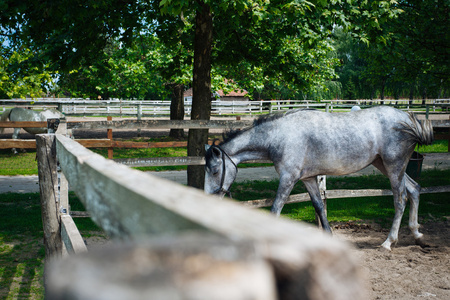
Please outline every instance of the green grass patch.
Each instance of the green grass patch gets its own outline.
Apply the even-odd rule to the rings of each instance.
[[[20,193],[5,193],[0,195],[0,299],[44,299],[43,275],[45,252],[43,242],[43,232],[41,216],[40,197],[38,193],[18,194]],[[75,222],[84,238],[94,233],[98,234],[100,229],[96,226],[90,218],[75,218]],[[83,206],[74,193],[69,193],[69,200],[73,210],[84,210]]]
[[[36,151],[32,149],[27,150],[27,152],[20,152],[14,155],[10,149],[0,149],[0,175],[6,176],[29,175],[34,175],[38,173],[37,163],[36,158]]]
[[[387,196],[385,197],[367,197],[336,199],[328,199],[327,203],[328,209],[328,218],[330,222],[365,221],[369,220],[377,223],[386,228],[390,227],[394,214],[393,196]],[[390,189],[390,183],[386,176],[379,175],[368,175],[370,176],[348,177],[327,177],[327,190],[344,189]],[[232,193],[235,200],[244,201],[271,198],[275,197],[278,186],[278,180],[271,181],[256,181],[233,184]],[[419,216],[422,222],[429,220],[442,220],[450,215],[450,202],[446,199],[450,199],[450,193],[441,193],[437,194],[422,194],[419,211]],[[288,204],[283,208],[282,215],[295,220],[299,220],[312,223],[315,221],[315,213],[311,202],[298,203]],[[431,170],[422,172],[421,178],[417,181],[424,187],[446,185],[450,185],[450,170]],[[303,183],[299,182],[294,188],[291,194],[307,193]],[[409,207],[408,205],[404,215],[403,221],[407,222]]]
[[[436,140],[434,141],[433,141],[432,145],[416,146],[415,151],[422,153],[444,153],[448,151],[448,140]]]

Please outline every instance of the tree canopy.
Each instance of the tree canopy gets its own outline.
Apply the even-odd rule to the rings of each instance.
[[[82,86],[88,87],[86,94],[98,92],[108,97],[118,94],[122,97],[142,97],[153,91],[153,87],[169,86],[175,88],[188,84],[193,86],[193,102],[191,119],[210,119],[211,89],[212,84],[221,85],[221,80],[225,78],[257,95],[265,92],[271,94],[289,91],[318,94],[330,87],[340,87],[334,80],[339,55],[333,52],[333,31],[340,27],[359,43],[389,46],[395,35],[389,31],[395,19],[402,15],[413,1],[321,0],[240,0],[234,1],[218,0],[171,0],[153,1],[133,0],[80,1],[76,0],[44,1],[31,0],[24,2],[1,0],[0,7],[1,34],[12,45],[18,41],[28,47],[34,53],[33,63],[45,61],[46,68],[60,74],[60,86],[81,93]],[[202,155],[208,132],[192,130],[189,135],[188,155]],[[197,182],[189,185],[200,186],[203,170],[199,167],[197,175],[190,173]],[[149,81],[146,86],[141,81]]]

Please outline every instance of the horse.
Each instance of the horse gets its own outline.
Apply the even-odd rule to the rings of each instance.
[[[0,121],[7,121],[7,120],[20,122],[27,121],[45,121],[51,118],[56,118],[61,119],[65,117],[61,112],[56,109],[51,109],[45,110],[40,112],[28,109],[17,107],[10,109],[6,110],[1,116]],[[47,133],[47,127],[40,128],[36,127],[36,128],[31,127],[29,128],[22,128],[27,132],[32,134],[36,134]],[[19,139],[19,133],[21,128],[15,128],[12,137],[14,139]],[[14,148],[12,148],[13,153],[17,154],[17,150]],[[0,134],[4,132],[4,128],[0,128]]]
[[[276,114],[263,116],[255,120],[252,126],[239,130],[230,130],[224,133],[224,140],[217,145],[205,145],[205,185],[204,190],[207,194],[228,195],[230,188],[236,177],[238,170],[237,165],[244,161],[261,159],[273,161],[275,168],[279,175],[279,184],[275,199],[270,211],[278,217],[295,184],[300,180],[304,183],[308,192],[323,229],[331,234],[331,230],[320,194],[317,179],[318,175],[347,175],[358,171],[372,164],[389,178],[394,198],[395,213],[393,223],[387,239],[381,246],[391,251],[391,245],[397,243],[400,224],[408,197],[411,201],[409,220],[409,227],[417,243],[421,243],[423,234],[419,232],[418,213],[420,186],[410,177],[405,172],[409,160],[417,144],[431,144],[433,140],[433,129],[430,121],[426,120],[422,123],[412,114],[387,106],[378,106],[372,108],[344,113],[328,113],[310,109],[298,109]]]

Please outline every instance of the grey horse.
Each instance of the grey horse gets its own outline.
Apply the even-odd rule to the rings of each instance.
[[[56,118],[61,119],[65,117],[61,112],[56,109],[50,109],[39,112],[34,110],[26,109],[17,107],[10,109],[6,110],[1,116],[0,121],[8,121],[6,120],[22,122],[25,121],[45,121],[50,118]],[[22,128],[27,132],[33,134],[39,134],[47,132],[47,128]],[[19,133],[21,128],[15,128],[12,137],[14,139],[19,139]],[[0,133],[3,133],[4,128],[0,128]],[[11,150],[15,153],[17,153],[16,149],[14,148]]]
[[[418,217],[419,195],[420,186],[404,172],[417,143],[430,145],[433,140],[433,130],[430,121],[421,122],[412,114],[388,106],[378,106],[373,108],[344,113],[327,113],[314,110],[292,110],[284,113],[265,116],[255,120],[253,126],[242,130],[228,132],[223,142],[218,145],[206,146],[206,162],[205,193],[216,194],[222,197],[227,194],[236,177],[238,164],[245,161],[259,159],[268,159],[273,161],[276,170],[280,176],[279,187],[271,210],[274,214],[279,215],[296,182],[301,180],[305,185],[324,230],[331,233],[331,229],[326,217],[317,182],[317,175],[344,175],[356,172],[372,164],[389,178],[394,197],[395,214],[392,227],[383,247],[389,250],[392,244],[398,241],[398,232],[407,199],[412,200],[409,218],[409,227],[418,243],[423,235],[419,231]]]

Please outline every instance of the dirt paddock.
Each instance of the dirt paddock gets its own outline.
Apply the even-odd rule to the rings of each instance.
[[[416,244],[408,228],[401,228],[397,245],[393,246],[391,252],[383,250],[380,246],[387,236],[389,230],[383,229],[376,225],[361,225],[350,223],[339,224],[334,226],[334,233],[337,237],[354,245],[353,254],[359,258],[366,272],[368,280],[369,299],[450,299],[450,220],[440,222],[429,222],[422,226],[421,231],[424,235],[424,240],[428,247],[422,248]]]
[[[450,220],[441,222],[429,222],[421,227],[421,231],[424,235],[424,240],[428,247],[422,248],[416,244],[408,228],[401,228],[399,234],[399,242],[393,247],[391,252],[383,250],[380,246],[387,236],[389,230],[383,229],[378,224],[356,224],[349,222],[332,225],[335,237],[352,245],[352,253],[359,259],[366,274],[368,295],[369,300],[380,299],[384,300],[399,299],[434,299],[445,300],[450,299]],[[85,240],[89,248],[107,247],[108,241],[101,237],[93,236]]]

